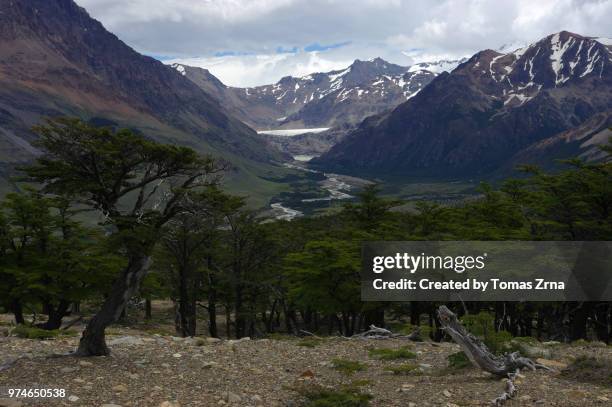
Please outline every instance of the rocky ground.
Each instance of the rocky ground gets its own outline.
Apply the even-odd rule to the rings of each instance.
[[[304,402],[295,389],[319,385],[337,388],[352,384],[373,395],[371,406],[438,407],[485,406],[503,391],[503,382],[474,368],[459,370],[449,369],[447,356],[459,350],[453,343],[409,343],[401,339],[371,340],[337,338],[318,341],[308,346],[298,339],[219,340],[202,338],[183,339],[124,328],[113,328],[107,340],[112,351],[111,357],[80,358],[70,357],[48,358],[44,355],[74,351],[78,341],[77,337],[40,340],[0,337],[0,364],[21,356],[9,369],[0,372],[0,388],[66,388],[66,397],[62,399],[34,400],[16,400],[0,399],[0,406],[93,406],[97,407],[136,406],[299,406]],[[598,384],[585,382],[580,374],[569,375],[559,372],[580,355],[589,355],[608,364],[612,359],[612,347],[585,345],[555,345],[545,362],[557,369],[556,374],[544,371],[526,372],[518,381],[519,394],[506,406],[612,406],[612,387],[605,382]],[[395,375],[387,371],[389,367],[404,364],[407,360],[379,360],[368,355],[371,348],[398,348],[409,344],[417,359],[408,362],[418,365],[418,369],[405,375]],[[339,359],[363,362],[366,368],[349,376],[334,369],[332,360]]]

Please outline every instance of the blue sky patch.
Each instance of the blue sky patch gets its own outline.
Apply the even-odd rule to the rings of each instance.
[[[325,51],[327,50],[339,48],[350,44],[352,42],[350,41],[346,41],[344,42],[339,43],[324,45],[320,45],[322,44],[316,43],[310,44],[304,47],[304,51],[308,52],[319,51]]]

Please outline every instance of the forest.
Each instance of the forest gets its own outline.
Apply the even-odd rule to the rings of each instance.
[[[130,130],[93,127],[76,119],[54,119],[35,129],[40,137],[37,145],[44,153],[31,165],[21,168],[20,191],[8,194],[0,205],[0,310],[13,314],[15,322],[53,331],[86,306],[92,311],[75,354],[82,356],[109,354],[104,332],[112,324],[122,319],[130,306],[143,306],[145,318],[150,318],[152,301],[171,299],[175,310],[174,326],[178,337],[202,336],[234,338],[308,334],[351,337],[373,325],[395,329],[400,326],[418,327],[435,342],[445,337],[436,310],[442,304],[422,302],[382,303],[360,301],[361,242],[365,241],[406,240],[609,240],[612,236],[612,142],[602,149],[607,158],[594,163],[575,159],[564,161],[564,169],[553,174],[530,166],[520,168],[517,177],[492,186],[483,182],[476,197],[450,206],[425,201],[405,202],[381,195],[379,185],[372,184],[360,190],[355,201],[321,215],[286,221],[270,220],[248,206],[244,197],[232,196],[223,191],[223,173],[231,168],[225,161],[197,154],[187,147],[160,144]],[[612,332],[612,305],[608,302],[554,303],[482,302],[446,305],[460,316],[488,319],[498,335],[567,342],[585,339],[610,343]]]

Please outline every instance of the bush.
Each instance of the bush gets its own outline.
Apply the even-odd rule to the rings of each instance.
[[[396,366],[392,366],[385,368],[385,370],[391,372],[395,375],[404,375],[410,373],[411,373],[418,369],[418,365],[414,364],[406,363],[408,364],[404,364]]]
[[[369,356],[375,358],[382,360],[410,359],[415,359],[417,355],[411,351],[409,347],[404,346],[398,349],[381,348],[379,349],[371,349],[369,352]]]
[[[494,316],[489,313],[484,311],[477,314],[465,315],[461,321],[468,331],[474,335],[482,339],[483,343],[487,346],[492,353],[497,354],[501,353],[505,350],[504,345],[512,339],[512,335],[506,331],[495,332]]]
[[[451,354],[447,357],[450,368],[457,369],[464,369],[472,366],[471,362],[467,356],[464,352],[461,351],[456,353]]]
[[[21,338],[32,339],[37,339],[41,340],[53,338],[60,336],[76,336],[77,332],[73,330],[46,330],[35,327],[28,326],[24,325],[19,325],[12,330],[12,334],[16,336]]]
[[[366,370],[367,366],[364,364],[357,361],[354,361],[342,359],[333,359],[332,364],[333,368],[337,370],[346,375],[351,375],[358,371]]]
[[[372,396],[368,394],[360,392],[358,389],[352,388],[345,388],[336,390],[324,388],[320,386],[314,386],[297,390],[307,401],[304,407],[365,407],[369,406],[369,402],[372,398]]]

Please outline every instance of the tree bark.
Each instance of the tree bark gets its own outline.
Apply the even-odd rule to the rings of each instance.
[[[70,306],[70,302],[61,300],[56,309],[52,304],[47,303],[46,307],[48,315],[48,320],[44,323],[40,325],[40,328],[47,330],[52,330],[59,329],[61,326],[63,318],[67,315],[68,310]]]
[[[18,325],[26,323],[23,314],[23,308],[21,303],[19,299],[14,299],[12,303],[11,307],[14,314],[16,324]]]
[[[114,322],[119,318],[127,303],[128,299],[132,297],[137,291],[142,280],[148,271],[151,261],[150,256],[142,255],[130,259],[127,266],[116,280],[113,285],[110,293],[103,304],[99,312],[91,319],[83,333],[76,354],[78,356],[108,356],[110,353],[105,341],[105,331],[106,327]]]
[[[152,306],[150,297],[147,297],[145,300],[145,318],[146,320],[150,320],[152,316]]]

